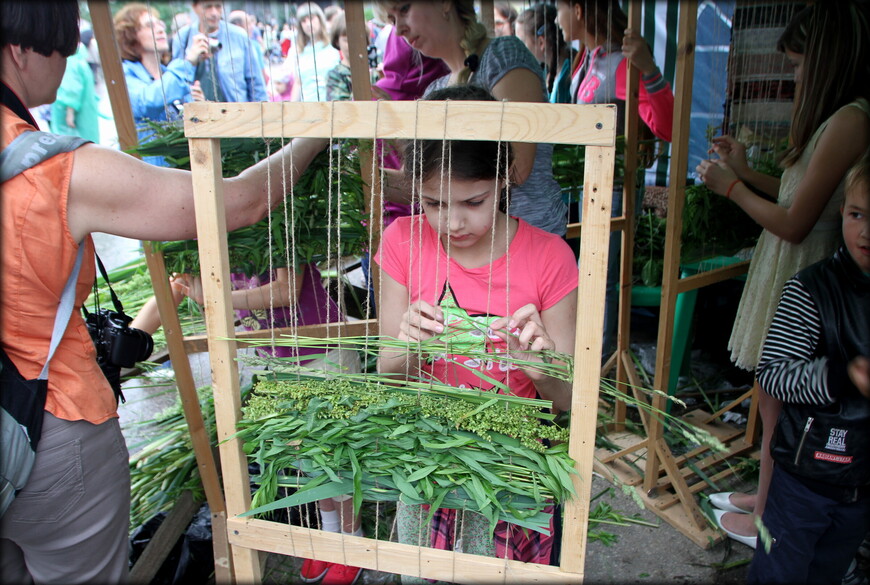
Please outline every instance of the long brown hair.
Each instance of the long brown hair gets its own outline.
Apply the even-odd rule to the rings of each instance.
[[[789,139],[789,146],[781,161],[783,166],[790,167],[799,159],[815,131],[840,108],[860,97],[870,98],[870,19],[866,8],[852,1],[817,2],[795,15],[778,40],[777,49],[782,52],[787,50],[804,56],[803,77],[796,90]]]
[[[604,37],[614,43],[621,44],[624,36],[624,32],[628,25],[627,17],[620,7],[618,0],[568,0],[572,6],[576,5],[582,7],[583,20],[585,24],[585,32],[589,35],[597,37]]]
[[[296,13],[297,41],[297,47],[296,51],[300,53],[310,44],[317,42],[328,45],[330,44],[330,40],[327,34],[327,27],[325,17],[323,11],[318,4],[309,0],[300,5],[297,9]],[[306,17],[319,19],[321,25],[319,35],[313,39],[301,24],[301,21]]]

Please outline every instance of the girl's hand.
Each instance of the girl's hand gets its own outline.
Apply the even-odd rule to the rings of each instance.
[[[174,274],[175,282],[179,284],[180,288],[184,295],[201,305],[204,303],[204,299],[202,287],[202,281],[200,276],[193,276],[190,274]]]
[[[205,97],[199,80],[196,80],[190,87],[192,101],[205,101]]]
[[[851,381],[865,398],[870,399],[870,358],[861,356],[856,356],[848,365],[848,371]]]
[[[723,160],[716,160],[708,159],[703,161],[695,168],[700,178],[711,190],[720,195],[726,195],[729,188],[736,179],[738,179],[737,175]]]
[[[185,54],[185,59],[195,66],[198,65],[201,60],[209,58],[210,52],[209,40],[206,35],[199,33],[194,36]]]
[[[739,177],[744,178],[749,170],[749,168],[746,157],[746,146],[742,143],[727,135],[712,138],[712,145],[708,153],[715,154],[724,162],[730,166]]]
[[[444,316],[440,307],[431,305],[423,301],[416,301],[410,305],[404,314],[400,323],[398,339],[403,341],[418,342],[428,339],[444,331]]]
[[[641,35],[628,27],[624,32],[624,36],[622,44],[622,52],[625,58],[644,75],[648,75],[652,73],[656,70],[656,66],[648,45]]]
[[[534,304],[529,303],[519,309],[510,317],[503,317],[494,321],[491,327],[492,331],[507,343],[509,354],[522,360],[544,362],[544,358],[538,352],[545,350],[555,350],[555,343],[549,336],[544,327],[541,316]],[[533,370],[522,369],[531,380],[543,379],[545,375]]]

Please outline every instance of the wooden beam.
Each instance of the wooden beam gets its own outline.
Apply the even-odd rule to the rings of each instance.
[[[625,139],[623,186],[623,217],[627,219],[622,227],[621,234],[620,263],[616,352],[620,354],[629,350],[633,269],[633,254],[635,237],[635,183],[638,164],[639,92],[639,71],[627,59],[625,115],[624,125]],[[628,27],[640,34],[641,28],[641,7],[637,1],[629,1],[627,7]],[[628,369],[633,369],[633,364],[620,359],[616,365],[615,385],[619,389],[623,389],[629,376]],[[626,416],[626,404],[622,401],[617,401],[614,407],[614,418],[617,424],[622,424]]]
[[[562,569],[572,573],[582,573],[585,561],[587,534],[598,407],[603,329],[603,312],[609,243],[615,149],[587,146],[585,161],[583,216],[586,222],[580,257],[573,388],[571,408],[569,455],[574,459],[579,475],[572,476],[576,496],[565,505],[565,519],[561,555]]]
[[[485,585],[493,583],[516,584],[582,584],[582,574],[569,572],[557,567],[461,553],[323,531],[256,519],[228,518],[230,541],[235,547],[248,547],[284,555],[316,559],[375,570],[456,583]]]
[[[236,423],[241,406],[236,344],[230,297],[231,289],[222,173],[219,139],[194,139],[189,141],[190,147],[197,234],[209,234],[198,239],[201,273],[209,277],[203,278],[204,314],[207,326],[218,441],[224,476],[233,478],[225,486],[227,516],[237,515],[249,509],[251,498],[246,458],[240,440],[230,437],[236,433]],[[262,577],[258,554],[250,549],[231,546],[232,563],[237,583],[259,583]]]
[[[673,327],[680,263],[682,222],[689,151],[689,138],[698,0],[687,0],[679,5],[677,71],[674,88],[675,98],[671,166],[668,193],[668,220],[666,229],[664,265],[656,355],[656,368],[654,387],[666,394],[668,390],[673,340]],[[650,455],[647,463],[644,489],[652,491],[658,476],[658,444],[664,433],[661,421],[656,417],[652,417],[648,439],[650,443]],[[658,394],[653,400],[653,407],[661,410],[665,410],[665,398]]]
[[[200,504],[194,500],[192,494],[189,490],[185,490],[173,506],[130,571],[129,580],[132,585],[148,585],[156,575],[171,551],[190,523]]]
[[[152,284],[163,328],[179,394],[208,504],[212,513],[222,514],[226,511],[218,472],[208,433],[204,425],[193,376],[182,341],[182,333],[167,277],[162,255],[155,255],[149,242],[142,242]],[[138,137],[120,56],[117,45],[109,3],[105,0],[89,0],[88,4],[105,80],[121,149],[128,150],[138,146]],[[227,567],[215,564],[215,581],[220,585],[232,582],[231,565]],[[220,541],[214,539],[215,560],[229,558],[229,548],[220,548]]]
[[[185,105],[185,135],[189,138],[215,138],[236,137],[251,138],[304,136],[322,138],[368,138],[372,136],[399,139],[498,140],[510,135],[512,142],[542,142],[596,146],[615,146],[615,105],[591,105],[580,108],[576,105],[511,102],[431,101],[417,101],[232,103],[194,102]]]
[[[677,294],[694,290],[738,277],[748,272],[749,261],[747,260],[724,267],[702,272],[694,275],[679,279],[676,283],[676,288]]]

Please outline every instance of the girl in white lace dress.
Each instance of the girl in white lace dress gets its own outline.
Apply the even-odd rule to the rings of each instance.
[[[870,145],[870,106],[868,102],[868,64],[870,60],[867,44],[868,14],[853,2],[817,3],[799,12],[784,30],[777,47],[795,67],[795,104],[792,115],[789,146],[781,163],[785,170],[780,180],[749,168],[744,146],[727,135],[714,139],[712,150],[720,159],[703,161],[696,167],[701,179],[715,192],[730,198],[764,228],[754,252],[729,344],[734,363],[744,369],[754,371],[784,283],[797,271],[832,254],[839,243],[839,210],[843,200],[843,177]],[[753,515],[761,517],[773,464],[769,454],[769,443],[781,404],[762,391],[756,380],[754,394],[758,397],[763,427],[758,495],[717,494],[710,500],[723,508],[716,518],[728,535],[754,547],[756,532]],[[775,203],[757,195],[748,185],[777,199]]]

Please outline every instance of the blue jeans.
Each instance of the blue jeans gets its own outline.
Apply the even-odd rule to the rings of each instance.
[[[763,522],[774,541],[769,554],[765,552],[761,537],[746,579],[748,584],[789,583],[840,583],[870,526],[870,497],[851,503],[841,503],[812,491],[791,474],[775,465],[763,518]]]

